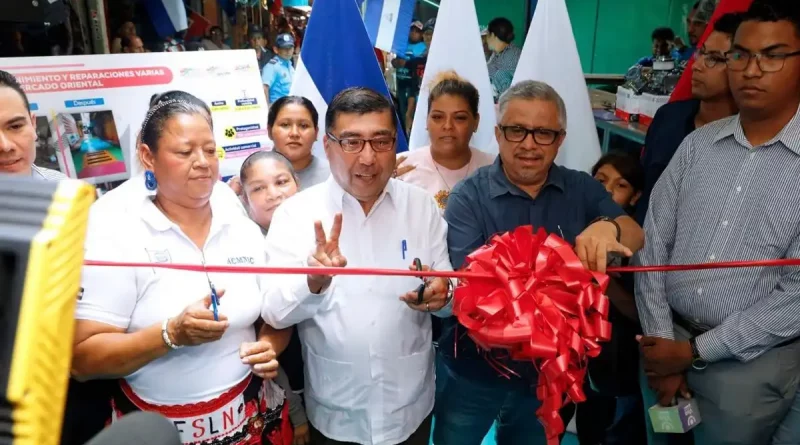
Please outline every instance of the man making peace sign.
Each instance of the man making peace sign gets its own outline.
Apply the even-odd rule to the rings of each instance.
[[[413,277],[296,275],[274,277],[273,290],[264,300],[263,318],[280,328],[298,324],[305,365],[306,401],[314,445],[347,443],[428,445],[434,396],[434,357],[431,333],[431,315],[449,316],[452,288],[447,279],[428,280],[420,298],[417,290],[423,281]],[[433,198],[423,190],[391,178],[395,164],[395,144],[398,131],[391,102],[382,95],[364,88],[351,88],[338,93],[327,109],[324,145],[333,175],[324,183],[311,187],[283,203],[275,212],[266,243],[271,266],[297,266],[407,268],[418,257],[424,269],[451,270],[446,241],[446,225]]]

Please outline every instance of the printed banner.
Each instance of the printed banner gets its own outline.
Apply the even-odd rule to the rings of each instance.
[[[233,51],[126,54],[0,59],[0,68],[15,75],[27,93],[36,118],[37,144],[37,165],[59,169],[71,178],[78,178],[94,184],[121,181],[140,171],[135,144],[152,95],[172,90],[184,90],[204,100],[211,108],[218,156],[221,160],[220,175],[225,177],[237,174],[242,161],[249,153],[273,147],[266,132],[267,109],[257,61],[252,50]]]

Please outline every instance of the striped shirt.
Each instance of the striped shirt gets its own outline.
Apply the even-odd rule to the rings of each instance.
[[[35,165],[31,165],[31,176],[34,178],[47,181],[57,181],[63,179],[67,179],[67,176],[60,172],[61,171],[40,167]]]
[[[753,147],[745,137],[738,115],[708,124],[686,137],[653,191],[645,224],[646,244],[638,255],[638,263],[646,265],[678,264],[741,260],[757,260],[781,258],[800,258],[800,109],[777,136],[763,145]],[[776,345],[800,335],[800,267],[762,267],[662,273],[644,273],[636,275],[636,298],[643,329],[647,335],[673,339],[673,310],[690,323],[709,330],[695,339],[700,357],[710,362],[727,359],[752,360]]]
[[[507,46],[501,53],[492,53],[487,63],[489,75],[493,90],[495,102],[497,102],[499,98],[511,85],[521,53],[521,49],[512,43]]]

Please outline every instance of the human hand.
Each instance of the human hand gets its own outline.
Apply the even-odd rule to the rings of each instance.
[[[218,321],[214,321],[214,313],[209,309],[211,305],[211,294],[188,306],[176,317],[170,319],[167,325],[167,334],[175,346],[194,346],[219,340],[223,336],[229,325],[227,318],[224,314],[218,314]],[[221,289],[217,291],[217,296],[220,300],[226,292]]]
[[[406,303],[412,309],[424,312],[435,312],[440,310],[447,304],[448,290],[448,280],[445,278],[435,278],[425,282],[425,288],[422,302],[418,304],[418,293],[416,289],[410,291],[399,298]],[[423,265],[421,270],[426,271],[431,270],[430,266]],[[408,269],[414,271],[418,269],[412,264]]]
[[[314,225],[315,230],[316,246],[315,251],[309,256],[307,261],[309,266],[314,267],[345,267],[347,263],[346,259],[341,253],[339,247],[339,237],[341,232],[342,222],[342,213],[337,213],[334,217],[330,238],[327,238],[324,230],[321,221],[316,221]],[[314,293],[321,293],[329,286],[332,280],[332,275],[308,275],[307,279],[309,289]]]
[[[311,437],[310,436],[310,431],[308,423],[304,423],[304,424],[294,427],[294,434],[293,445],[306,445],[310,444]]]
[[[691,366],[693,358],[691,346],[688,341],[678,341],[656,337],[642,336],[637,336],[636,338],[640,345],[644,361],[644,365],[645,373],[649,376],[666,376],[682,372]]]
[[[404,166],[402,165],[408,157],[405,156],[399,156],[396,160],[395,168],[392,176],[396,178],[404,175],[409,172],[414,170],[416,167],[412,165],[408,165]]]
[[[243,363],[251,366],[252,373],[264,379],[273,379],[277,376],[279,365],[276,354],[270,342],[266,340],[259,340],[255,342],[244,342],[240,347],[240,357]]]
[[[608,262],[608,254],[612,252],[616,252],[629,257],[634,254],[631,250],[617,241],[617,227],[612,223],[608,221],[599,221],[590,225],[580,234],[576,238],[575,247],[575,251],[584,266],[590,270],[605,273]]]
[[[657,377],[653,376],[648,378],[648,386],[656,392],[659,405],[666,407],[673,405],[673,401],[678,395],[685,399],[691,398],[691,394],[689,390],[687,381],[684,373],[680,373],[667,376]]]
[[[235,176],[231,178],[230,178],[227,183],[228,185],[233,191],[237,196],[241,196],[243,192],[243,186],[242,184],[239,176]]]

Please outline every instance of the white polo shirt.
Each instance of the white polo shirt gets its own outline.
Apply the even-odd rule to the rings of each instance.
[[[230,327],[222,338],[216,342],[175,350],[147,365],[125,378],[133,390],[143,399],[151,403],[168,405],[198,402],[217,397],[247,376],[251,369],[239,359],[240,344],[255,340],[254,322],[258,319],[263,302],[263,283],[257,275],[206,273],[149,268],[84,267],[82,280],[83,294],[77,305],[76,318],[104,323],[135,332],[178,315],[189,305],[209,294],[209,277],[217,290],[226,289],[218,311],[228,317]],[[219,265],[265,265],[264,237],[257,226],[246,217],[239,201],[227,185],[218,182],[211,195],[212,223],[206,246],[201,250],[153,204],[151,197],[154,193],[147,190],[140,174],[100,198],[91,208],[85,250],[85,259],[130,262],[177,263]]]
[[[303,349],[307,414],[312,424],[327,437],[339,441],[363,444],[397,444],[407,439],[430,413],[434,402],[434,358],[431,335],[431,315],[411,309],[398,298],[423,282],[417,277],[336,276],[331,286],[321,295],[310,294],[305,275],[278,276],[266,297],[262,317],[275,327],[286,327],[297,323]],[[451,270],[446,242],[447,227],[432,197],[423,189],[392,179],[382,196],[366,216],[355,198],[348,194],[331,178],[290,198],[276,210],[267,237],[267,251],[272,266],[303,266],[315,246],[314,221],[320,220],[328,235],[335,213],[343,212],[343,225],[339,243],[349,267],[390,268],[407,269],[415,257],[438,270]]]

